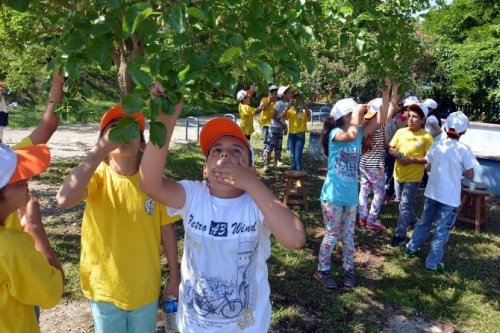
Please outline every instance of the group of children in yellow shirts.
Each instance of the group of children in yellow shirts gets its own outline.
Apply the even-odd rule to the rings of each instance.
[[[292,165],[292,170],[303,170],[302,155],[305,143],[305,135],[307,131],[307,123],[310,119],[311,115],[311,111],[302,100],[300,94],[292,91],[290,85],[278,87],[273,84],[268,87],[268,96],[262,98],[258,108],[253,108],[250,104],[250,100],[253,93],[253,89],[238,91],[237,98],[240,103],[238,107],[240,118],[240,125],[248,140],[255,130],[254,125],[254,116],[260,113],[259,126],[260,124],[264,147],[263,153],[264,163],[264,172],[270,171],[270,165],[271,153],[274,152],[274,167],[282,165],[281,157],[283,136],[288,134],[288,147],[290,154]]]

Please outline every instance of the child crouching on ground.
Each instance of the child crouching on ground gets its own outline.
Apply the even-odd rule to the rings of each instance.
[[[176,182],[163,176],[171,135],[182,106],[178,104],[172,117],[161,113],[159,120],[166,125],[168,133],[166,144],[160,149],[148,143],[140,168],[143,189],[159,202],[169,206],[169,213],[182,215],[185,230],[184,249],[181,267],[181,285],[177,321],[180,332],[268,332],[271,320],[270,290],[266,260],[270,257],[270,234],[274,235],[279,243],[288,248],[297,249],[304,245],[305,237],[302,222],[257,178],[252,147],[242,131],[237,124],[226,118],[214,118],[204,125],[200,135],[200,145],[205,158],[205,165],[203,169],[204,182],[185,180]]]
[[[427,162],[426,168],[429,173],[429,178],[425,192],[424,210],[420,221],[416,225],[415,230],[410,241],[406,246],[406,252],[410,255],[415,254],[420,248],[429,235],[433,221],[437,222],[430,250],[425,262],[425,267],[431,271],[444,269],[443,259],[445,246],[456,219],[457,208],[460,204],[461,182],[462,173],[469,179],[474,179],[474,166],[479,164],[468,146],[458,141],[467,129],[469,120],[460,110],[449,115],[446,121],[446,128],[447,138],[432,145],[426,156]]]
[[[4,227],[8,216],[26,205],[30,199],[30,195],[27,185],[28,179],[43,172],[48,166],[50,161],[50,153],[46,145],[39,145],[13,150],[7,146],[0,144],[0,332],[40,332],[35,312],[35,306],[50,308],[57,305],[62,295],[63,289],[63,279],[62,268],[51,265],[43,255],[36,250],[34,242],[30,235],[18,229]]]

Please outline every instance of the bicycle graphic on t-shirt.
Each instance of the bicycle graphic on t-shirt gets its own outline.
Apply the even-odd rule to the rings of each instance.
[[[230,281],[224,280],[219,277],[207,277],[203,274],[200,274],[194,266],[193,269],[195,280],[187,282],[186,294],[189,306],[192,309],[200,316],[207,317],[221,316],[223,318],[229,319],[237,317],[241,314],[243,310],[248,308],[250,295],[249,270],[254,268],[251,263],[255,263],[254,257],[258,247],[252,242],[248,241],[239,243],[237,254],[238,263],[237,274]],[[190,283],[188,282],[194,282],[194,285]]]

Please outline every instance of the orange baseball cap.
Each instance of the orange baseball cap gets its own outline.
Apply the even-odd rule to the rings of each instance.
[[[241,129],[234,121],[228,118],[222,117],[218,117],[210,120],[203,126],[200,135],[200,145],[204,156],[208,156],[209,150],[213,143],[215,141],[221,137],[226,136],[232,136],[241,141],[251,150],[252,148],[250,143]]]
[[[28,179],[43,172],[50,165],[50,151],[46,144],[41,144],[37,145],[13,150],[9,147],[5,145],[0,145],[0,189],[9,184]]]
[[[108,110],[103,116],[100,122],[99,128],[101,132],[112,120],[128,117],[134,118],[135,121],[139,124],[141,131],[144,131],[145,125],[145,120],[144,116],[142,112],[137,112],[132,114],[124,112],[122,105],[115,105]]]

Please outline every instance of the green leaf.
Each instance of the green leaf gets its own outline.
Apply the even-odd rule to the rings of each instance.
[[[228,49],[227,49],[220,58],[219,61],[220,63],[224,63],[228,62],[237,57],[242,55],[243,53],[242,49],[239,47],[232,47]]]
[[[180,6],[181,5],[176,5],[169,10],[168,14],[163,14],[163,19],[168,22],[173,29],[178,33],[184,33],[185,31],[184,14]]]
[[[165,99],[161,99],[162,103],[162,111],[167,114],[173,114],[174,112],[174,108],[172,102],[167,98],[163,98]]]
[[[190,70],[190,65],[187,65],[185,68],[178,73],[178,78],[180,81],[184,81],[186,79],[187,75]]]
[[[144,102],[143,97],[138,93],[134,92],[129,94],[123,99],[123,103],[124,111],[131,114],[142,111],[144,107]]]
[[[156,121],[158,119],[159,113],[162,107],[162,99],[159,97],[152,97],[150,100],[150,118],[152,121]]]
[[[361,51],[362,53],[365,43],[366,42],[362,39],[356,38],[356,46],[360,53]]]
[[[259,61],[258,64],[260,70],[263,75],[268,83],[271,82],[273,82],[273,70],[271,66],[266,62],[262,61]]]
[[[20,12],[24,12],[28,9],[30,2],[30,0],[8,0],[7,3],[7,5]]]
[[[115,127],[110,130],[109,135],[110,140],[116,142],[130,142],[130,141],[140,137],[140,127],[138,123],[131,117],[125,117],[120,120]]]
[[[136,31],[138,25],[142,23],[153,11],[149,4],[145,3],[137,3],[133,5],[128,7],[127,6],[123,19],[122,25],[122,29],[125,35],[125,36],[129,36]]]
[[[104,22],[102,23],[96,24],[92,26],[90,33],[91,35],[96,36],[100,36],[105,34],[111,31],[111,27],[109,23]]]
[[[342,13],[346,16],[351,16],[353,12],[353,8],[349,6],[343,6],[340,8],[340,12]]]
[[[368,12],[363,12],[356,18],[361,21],[361,20],[368,21],[372,21],[376,19],[374,15],[372,13]]]
[[[149,74],[148,74],[144,71],[139,69],[135,69],[137,70],[128,71],[134,83],[140,87],[147,89],[151,86],[152,80]]]
[[[64,66],[64,70],[68,73],[69,77],[76,80],[79,77],[80,73],[80,66],[79,61],[73,58],[72,58],[68,60],[68,61]]]
[[[163,147],[166,141],[167,133],[167,129],[166,127],[163,123],[159,122],[154,121],[150,122],[150,139],[153,144],[159,147]]]
[[[65,43],[63,47],[63,51],[70,53],[74,52],[80,49],[85,45],[86,41],[86,39],[82,37],[79,33],[75,32],[73,32],[68,38]]]
[[[253,54],[254,54],[264,49],[266,46],[263,42],[259,41],[255,41],[257,42],[253,42],[248,49],[248,53]]]
[[[188,15],[196,18],[204,22],[207,22],[208,20],[208,19],[205,13],[200,9],[196,7],[192,6],[190,7],[188,7],[186,11],[187,11]]]

